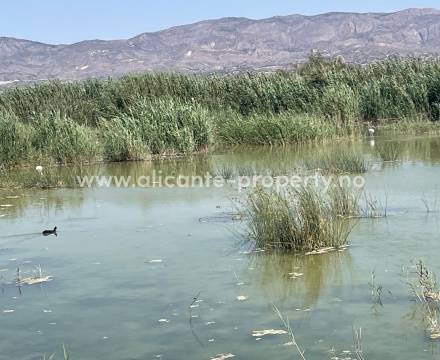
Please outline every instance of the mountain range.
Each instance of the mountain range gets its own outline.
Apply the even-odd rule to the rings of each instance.
[[[258,20],[243,18],[224,18],[175,27],[152,33],[144,33],[129,39],[117,40],[87,40],[72,44],[51,45],[38,42],[7,37],[0,37],[0,85],[16,82],[31,82],[49,79],[78,80],[93,77],[120,76],[129,73],[153,71],[211,72],[264,71],[291,67],[306,60],[312,52],[319,52],[327,56],[342,56],[347,62],[366,63],[389,56],[437,56],[440,52],[440,9],[408,9],[393,13],[329,13],[312,16],[295,15],[279,16]]]

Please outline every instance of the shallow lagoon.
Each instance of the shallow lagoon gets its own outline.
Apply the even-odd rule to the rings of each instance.
[[[362,342],[365,359],[439,359],[439,344],[428,339],[424,333],[423,312],[410,294],[402,272],[422,258],[430,268],[439,274],[440,230],[436,201],[440,183],[440,139],[436,137],[376,137],[373,148],[370,141],[352,144],[339,143],[318,147],[279,149],[241,149],[188,160],[182,159],[152,163],[109,164],[95,167],[100,174],[140,176],[155,170],[168,174],[201,174],[223,165],[284,169],[298,159],[334,147],[351,146],[364,153],[371,166],[366,175],[366,190],[388,207],[386,219],[361,219],[350,237],[349,251],[312,256],[279,256],[266,253],[248,253],[249,248],[238,235],[244,228],[246,222],[234,221],[231,212],[235,211],[231,199],[240,195],[233,184],[220,188],[108,188],[41,190],[8,190],[1,193],[0,205],[13,205],[0,208],[0,267],[1,285],[0,308],[0,359],[38,359],[57,351],[57,358],[62,358],[62,344],[66,344],[73,359],[209,359],[219,354],[233,353],[237,359],[297,359],[295,348],[284,344],[291,340],[285,335],[252,337],[253,330],[283,329],[272,308],[273,303],[289,318],[299,344],[307,359],[354,358],[352,328],[362,328]],[[22,276],[31,275],[36,266],[54,277],[51,282],[18,288],[15,282],[18,267]],[[376,283],[383,286],[382,306],[373,302],[370,285],[373,270]],[[398,153],[398,162],[378,161],[378,154],[388,148]],[[41,237],[40,231],[58,225],[59,236]],[[434,211],[428,213],[422,200],[427,200]],[[288,275],[294,272],[304,274],[295,279]]]

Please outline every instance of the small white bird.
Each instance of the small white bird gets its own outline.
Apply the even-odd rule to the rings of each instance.
[[[39,166],[36,166],[35,170],[39,173],[41,174],[43,170],[43,167],[41,165],[37,165]]]
[[[369,128],[368,131],[371,137],[372,136],[373,136],[375,132],[375,129],[373,128]]]

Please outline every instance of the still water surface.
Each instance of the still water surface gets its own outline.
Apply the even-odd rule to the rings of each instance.
[[[440,213],[426,211],[422,198],[435,210],[440,182],[440,139],[432,137],[391,139],[377,137],[374,147],[368,142],[350,145],[362,151],[370,163],[370,171],[365,175],[367,191],[387,206],[388,218],[360,220],[350,238],[351,248],[347,251],[307,257],[248,252],[249,248],[237,234],[243,230],[246,222],[233,221],[231,214],[234,210],[231,198],[240,196],[233,184],[221,189],[176,189],[104,188],[39,191],[10,190],[0,193],[0,205],[13,205],[0,208],[0,359],[38,359],[57,351],[57,358],[62,358],[62,344],[66,344],[73,359],[209,359],[219,354],[234,354],[236,359],[293,359],[298,357],[293,346],[283,345],[291,340],[285,335],[264,336],[260,339],[251,335],[254,330],[283,329],[272,309],[273,303],[288,317],[307,359],[354,358],[352,328],[362,328],[362,340],[365,358],[371,360],[396,359],[440,359],[440,345],[425,336],[422,310],[409,293],[402,271],[421,258],[439,275],[440,231]],[[260,168],[285,167],[304,156],[324,150],[320,148],[240,150],[188,160],[165,161],[157,163],[112,164],[99,167],[99,174],[128,175],[144,175],[154,170],[169,174],[200,174],[226,164],[236,166],[252,165]],[[54,278],[51,282],[18,288],[15,282],[18,267],[22,276],[30,276],[37,265]],[[374,303],[369,284],[374,270],[376,283],[383,287],[382,306]],[[398,162],[380,162],[377,155],[389,147],[398,152]],[[40,231],[58,225],[58,236],[41,237]],[[295,279],[288,275],[293,272],[304,274]]]

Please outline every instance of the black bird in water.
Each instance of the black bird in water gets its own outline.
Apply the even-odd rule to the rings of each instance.
[[[54,235],[57,236],[57,227],[53,227],[55,228],[52,230],[44,230],[42,233],[43,237],[44,236]]]

